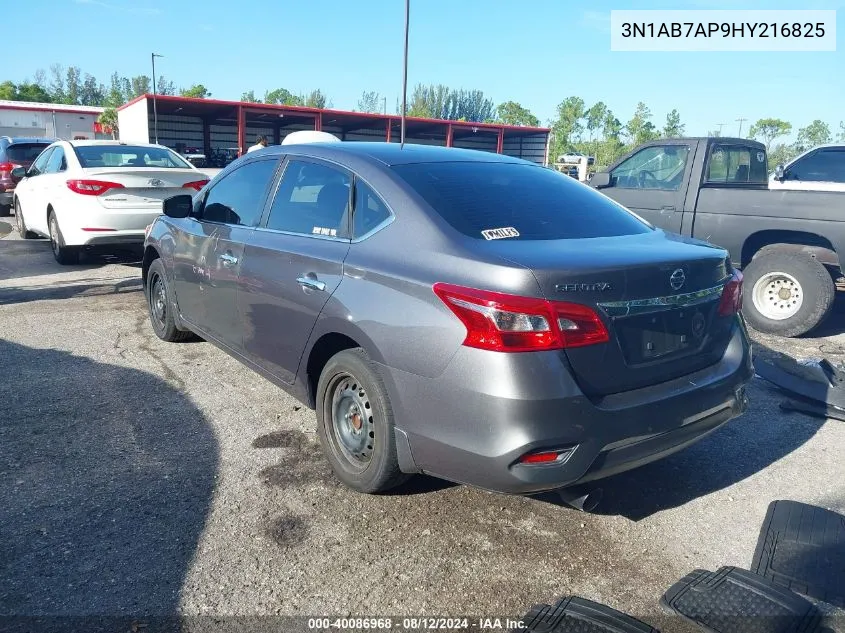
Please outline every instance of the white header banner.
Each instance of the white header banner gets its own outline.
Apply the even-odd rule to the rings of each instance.
[[[613,10],[611,14],[611,51],[712,51],[729,52],[752,51],[784,51],[795,52],[836,51],[836,10]]]

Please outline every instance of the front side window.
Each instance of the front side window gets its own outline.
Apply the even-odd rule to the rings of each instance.
[[[767,162],[765,152],[758,148],[741,145],[715,144],[712,146],[705,173],[705,181],[709,183],[718,183],[733,184],[746,183],[765,184],[767,180]]]
[[[309,235],[344,238],[348,237],[350,185],[351,179],[348,174],[338,169],[322,164],[295,160],[291,160],[287,166],[273,201],[266,228],[281,231]]]
[[[200,212],[200,221],[247,226],[254,226],[262,213],[267,190],[275,174],[277,159],[255,161],[244,164],[225,176],[210,189]]]
[[[418,193],[439,216],[455,229],[465,235],[480,240],[502,239],[513,240],[554,240],[595,238],[647,233],[653,229],[624,208],[595,190],[555,171],[532,165],[477,161],[409,164],[393,166],[393,170]]]
[[[45,173],[48,162],[55,148],[49,148],[41,154],[37,158],[32,165],[29,171],[29,175],[33,176]]]
[[[611,186],[629,189],[652,189],[676,191],[680,188],[690,152],[690,147],[686,145],[669,144],[662,146],[651,146],[643,149],[627,159],[615,168],[611,174]]]
[[[787,180],[792,180],[816,182],[830,182],[845,183],[845,149],[831,148],[829,149],[821,149],[801,159],[791,166],[785,175]]]
[[[176,153],[166,148],[124,145],[85,145],[74,148],[83,168],[104,167],[139,168],[149,167],[166,169],[171,168],[191,168],[191,165]]]
[[[368,233],[390,217],[390,212],[382,201],[368,185],[358,180],[355,187],[355,203],[353,217],[353,237],[358,238]]]

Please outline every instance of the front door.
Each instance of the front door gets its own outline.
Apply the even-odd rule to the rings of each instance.
[[[27,171],[27,177],[16,186],[16,191],[23,214],[24,219],[27,227],[44,235],[48,235],[47,216],[47,198],[42,184],[46,177],[47,164],[55,149],[51,147],[40,154]]]
[[[610,186],[601,189],[602,192],[661,229],[675,233],[681,233],[685,199],[694,150],[689,143],[666,143],[646,146],[620,163],[611,171]]]
[[[248,359],[286,383],[293,382],[301,357],[321,310],[343,279],[343,262],[349,250],[350,175],[337,167],[309,159],[296,159],[287,162],[277,191],[265,220],[251,235],[245,249],[239,280],[239,311],[244,321],[244,352]]]
[[[234,350],[242,350],[242,327],[237,310],[237,283],[244,251],[244,246],[262,214],[268,193],[274,180],[279,157],[262,157],[239,166],[216,183],[195,204],[194,217],[174,222],[175,229],[174,266],[174,290],[181,315],[201,332]]]

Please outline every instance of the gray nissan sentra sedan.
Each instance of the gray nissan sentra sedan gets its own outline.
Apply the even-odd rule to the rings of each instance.
[[[388,490],[416,472],[496,491],[527,494],[556,489],[578,490],[582,484],[656,460],[690,445],[746,410],[745,386],[752,376],[750,345],[741,312],[742,277],[721,248],[660,231],[588,186],[532,163],[491,153],[416,145],[340,142],[269,147],[233,162],[196,195],[171,197],[146,237],[143,274],[152,327],[162,340],[177,341],[197,333],[315,410],[322,448],[336,475],[351,488],[368,494]]]

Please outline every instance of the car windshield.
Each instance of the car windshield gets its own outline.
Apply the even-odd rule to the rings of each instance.
[[[448,224],[465,235],[479,239],[553,240],[607,237],[645,233],[654,229],[605,196],[561,173],[533,165],[477,162],[397,165],[394,169]]]
[[[9,161],[25,163],[31,164],[45,148],[49,146],[49,143],[16,143],[7,147],[5,151]]]
[[[76,153],[83,168],[104,167],[123,167],[130,168],[134,167],[177,168],[190,168],[190,164],[173,152],[165,148],[137,146],[110,145],[75,146]]]

